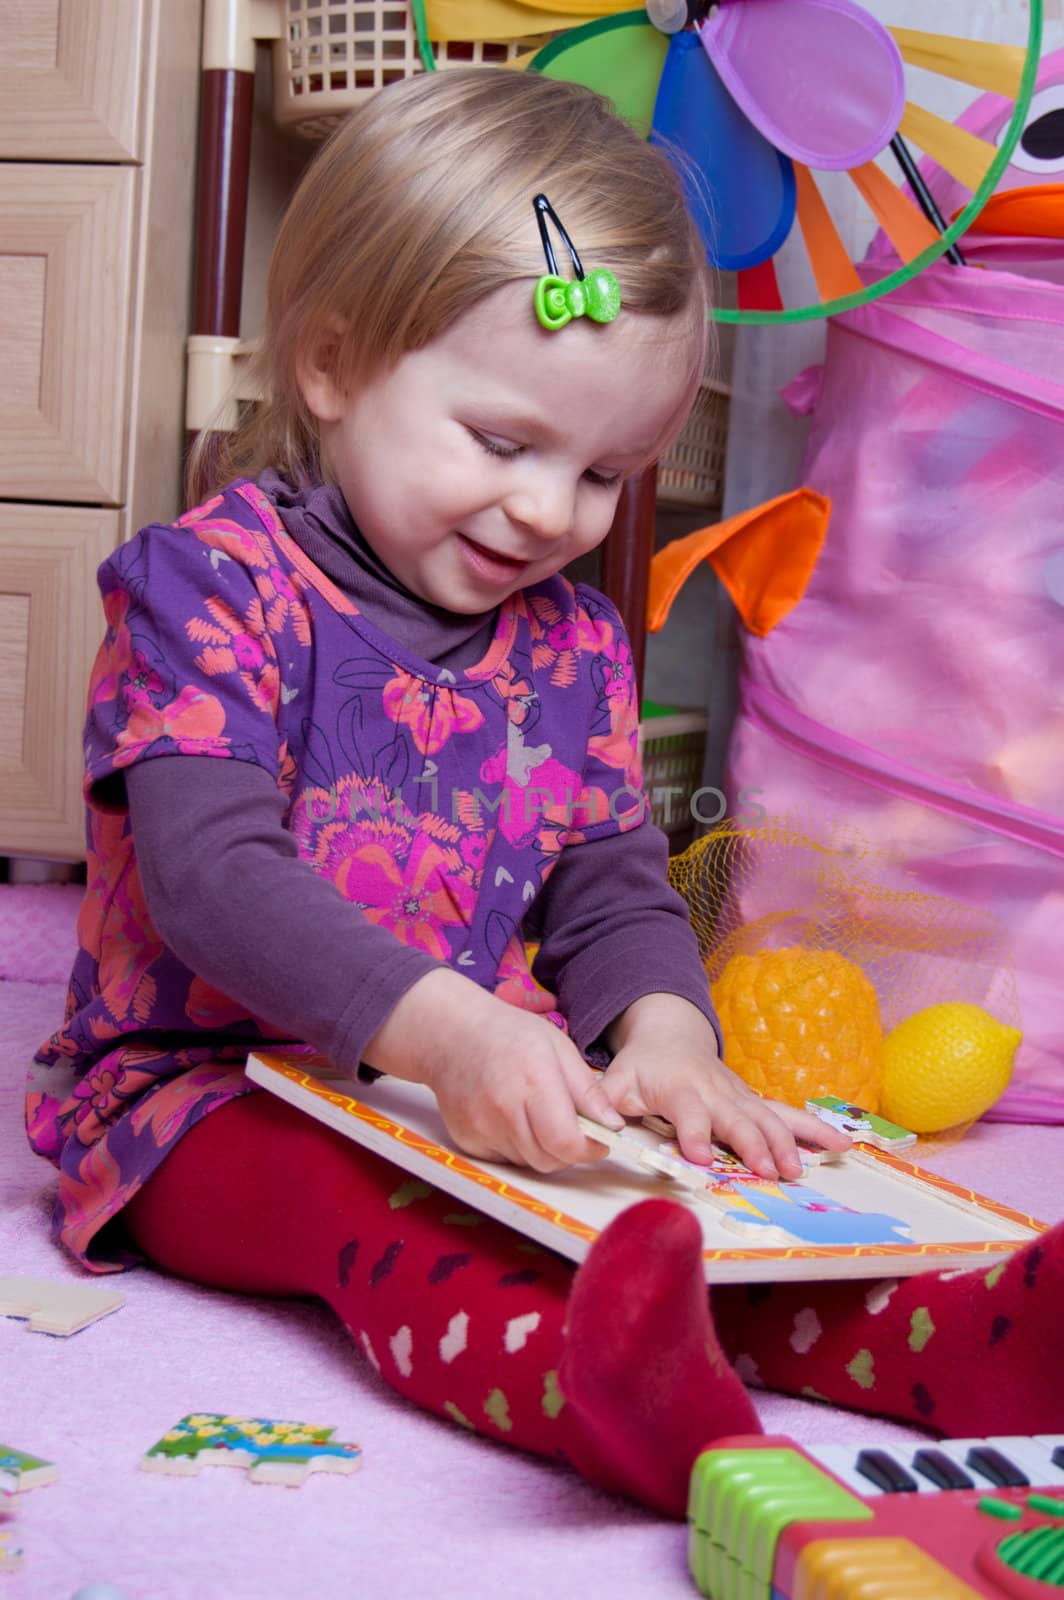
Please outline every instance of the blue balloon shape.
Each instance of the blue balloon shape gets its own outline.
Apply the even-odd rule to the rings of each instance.
[[[790,233],[796,210],[796,186],[792,161],[766,141],[730,96],[695,32],[685,31],[672,36],[663,68],[653,114],[651,142],[681,151],[694,170],[686,173],[678,162],[688,203],[704,240],[710,262],[722,270],[737,271],[754,266],[773,256]]]

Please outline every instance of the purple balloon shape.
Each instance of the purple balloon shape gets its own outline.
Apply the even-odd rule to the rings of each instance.
[[[817,170],[850,170],[874,159],[897,133],[906,98],[903,63],[898,48],[887,29],[854,0],[723,0],[699,29],[705,49],[732,96],[765,138],[787,156]]]

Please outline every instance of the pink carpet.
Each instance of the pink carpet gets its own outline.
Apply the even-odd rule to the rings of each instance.
[[[131,1600],[430,1600],[566,1600],[589,1591],[618,1600],[692,1600],[683,1529],[604,1495],[565,1472],[478,1439],[409,1408],[352,1359],[346,1333],[316,1304],[270,1302],[200,1290],[142,1269],[102,1281],[125,1290],[125,1308],[68,1340],[30,1333],[22,1322],[0,1318],[0,1441],[48,1458],[62,1468],[58,1483],[19,1496],[17,1526],[26,1557],[21,1573],[0,1578],[1,1600],[68,1600],[84,1583],[107,1580]],[[53,1174],[24,1144],[21,1104],[24,1064],[61,1014],[79,890],[0,887],[0,1274],[82,1278],[47,1238]],[[299,1491],[250,1484],[236,1470],[210,1469],[186,1481],[141,1473],[138,1459],[180,1416],[196,1409],[327,1423],[364,1447],[364,1468],[350,1479],[312,1478]],[[988,1124],[927,1164],[1050,1222],[1064,1215],[1062,1130]],[[763,1425],[801,1440],[906,1441],[916,1433],[810,1403],[758,1395]]]

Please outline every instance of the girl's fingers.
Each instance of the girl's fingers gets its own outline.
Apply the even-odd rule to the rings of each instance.
[[[802,1168],[793,1133],[773,1107],[752,1097],[735,1098],[724,1096],[710,1106],[701,1095],[691,1095],[673,1103],[670,1115],[676,1127],[681,1150],[691,1160],[708,1161],[712,1153],[709,1143],[710,1131],[717,1141],[727,1143],[751,1169],[766,1178],[796,1179],[801,1176]]]
[[[717,1139],[729,1145],[746,1165],[762,1177],[773,1179],[780,1175],[780,1161],[786,1162],[787,1148],[773,1145],[764,1126],[748,1108],[736,1101],[724,1101],[719,1108],[714,1123],[714,1131]]]
[[[704,1163],[712,1158],[712,1137],[718,1132],[713,1114],[703,1095],[693,1086],[678,1089],[661,1104],[647,1107],[650,1112],[665,1116],[673,1123],[681,1151],[687,1159]]]
[[[580,1127],[572,1100],[564,1082],[558,1081],[557,1092],[541,1092],[529,1098],[525,1107],[530,1138],[533,1142],[527,1162],[536,1171],[549,1172],[580,1163],[601,1159],[608,1154],[608,1149],[588,1139]]]
[[[767,1142],[771,1158],[781,1178],[796,1179],[802,1176],[802,1165],[793,1134],[784,1121],[777,1116],[765,1106],[758,1106],[755,1114]]]
[[[612,1103],[597,1075],[591,1075],[587,1081],[569,1086],[576,1112],[615,1131],[621,1131],[625,1125],[625,1119]]]
[[[541,1171],[551,1171],[574,1164],[603,1159],[609,1148],[591,1140],[583,1133],[577,1120],[578,1114],[618,1131],[624,1127],[624,1120],[611,1103],[603,1087],[600,1075],[590,1069],[569,1039],[559,1036],[555,1042],[555,1060],[544,1067],[536,1091],[525,1098],[525,1111],[531,1133],[536,1143],[536,1159],[529,1163]]]
[[[774,1101],[765,1101],[766,1105],[786,1124],[793,1134],[810,1143],[814,1143],[825,1149],[843,1151],[849,1149],[853,1142],[849,1135],[827,1123],[812,1113]]]
[[[571,1041],[560,1038],[559,1043],[566,1047],[561,1050],[559,1063],[562,1079],[569,1094],[574,1112],[616,1131],[621,1131],[625,1125],[625,1118],[613,1103],[606,1089],[604,1075],[589,1068]],[[596,1146],[596,1157],[602,1148]]]
[[[699,1089],[689,1088],[671,1097],[668,1104],[656,1109],[668,1117],[675,1127],[681,1152],[689,1160],[705,1164],[713,1158],[712,1139],[727,1142],[754,1171],[766,1176],[777,1175],[768,1145],[757,1123],[734,1102],[723,1099],[711,1106]]]

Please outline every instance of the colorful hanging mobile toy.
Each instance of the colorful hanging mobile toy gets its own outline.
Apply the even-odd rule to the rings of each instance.
[[[944,255],[961,262],[957,241],[989,199],[1022,132],[1035,84],[1041,38],[1042,0],[1029,0],[1026,44],[1006,44],[886,26],[854,0],[648,0],[645,9],[624,9],[620,0],[411,0],[425,66],[435,65],[429,39],[512,39],[554,33],[549,42],[512,64],[595,88],[644,134],[682,153],[687,194],[714,266],[737,273],[737,309],[717,307],[718,321],[771,323],[807,320],[844,311],[887,293]],[[837,229],[816,174],[845,172],[894,246],[900,265],[884,275],[862,277]],[[995,93],[1009,114],[995,143],[942,118],[918,103],[927,73]],[[807,304],[783,306],[773,259],[797,228],[819,298]],[[951,223],[940,215],[919,174],[911,147],[931,157],[958,180],[972,197]],[[879,161],[889,151],[906,183],[902,187]]]

